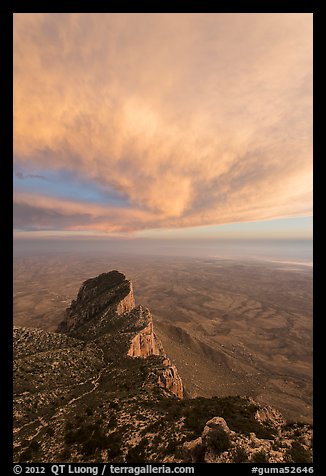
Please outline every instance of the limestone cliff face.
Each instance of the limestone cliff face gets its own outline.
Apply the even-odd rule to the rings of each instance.
[[[166,356],[163,346],[160,340],[154,332],[152,316],[148,310],[142,313],[142,318],[143,326],[130,341],[130,347],[127,354],[128,356],[136,358],[143,358],[145,359],[153,355],[159,356],[163,357],[162,364],[157,382],[159,386],[170,391],[179,398],[183,399],[184,393],[182,380],[178,373],[177,369]]]
[[[178,398],[183,399],[184,395],[184,390],[182,380],[178,373],[176,366],[168,359],[165,359],[163,363],[166,367],[161,374],[158,379],[158,383],[161,387],[165,388],[175,394]]]
[[[123,313],[131,311],[135,306],[135,301],[133,293],[133,289],[132,282],[128,280],[129,286],[129,291],[127,295],[119,301],[116,307],[116,311],[118,315],[122,315]]]
[[[111,271],[85,281],[78,292],[76,300],[73,300],[70,306],[66,311],[64,319],[58,327],[57,332],[66,333],[79,338],[94,338],[97,332],[101,332],[103,327],[109,321],[109,317],[115,314],[121,315],[132,310],[135,306],[135,302],[133,294],[132,284],[123,274],[116,271]]]
[[[130,348],[127,355],[131,357],[138,357],[145,358],[151,355],[164,355],[164,350],[162,345],[160,341],[155,334],[153,330],[153,323],[151,318],[150,323],[140,331],[133,337],[130,344]]]

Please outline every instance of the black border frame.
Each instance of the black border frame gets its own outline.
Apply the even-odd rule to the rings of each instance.
[[[1,130],[1,160],[4,182],[1,187],[2,201],[5,205],[3,216],[4,223],[1,236],[3,263],[3,281],[2,296],[4,304],[0,321],[2,342],[2,375],[4,383],[0,393],[4,397],[0,413],[0,427],[4,431],[0,447],[2,454],[0,465],[2,474],[12,474],[12,444],[13,440],[12,409],[13,392],[12,387],[12,327],[13,305],[12,301],[13,285],[13,264],[12,219],[11,207],[13,194],[12,181],[13,157],[13,82],[12,78],[13,66],[13,14],[18,13],[32,13],[71,12],[90,13],[94,12],[131,13],[161,13],[165,12],[178,13],[185,13],[185,9],[165,2],[161,5],[142,2],[125,2],[122,8],[117,2],[93,1],[69,1],[43,2],[36,0],[27,2],[22,0],[2,3],[0,19],[1,49],[2,72],[1,77],[1,111],[4,115]],[[313,165],[314,169],[313,189],[314,207],[314,267],[313,271],[314,289],[314,317],[313,321],[314,339],[313,357],[314,389],[313,409],[314,421],[314,474],[321,474],[322,446],[322,425],[320,412],[323,406],[323,395],[320,385],[322,365],[322,345],[320,324],[322,320],[321,311],[323,307],[318,289],[322,284],[323,271],[318,248],[321,240],[317,233],[321,226],[321,202],[318,197],[321,174],[320,142],[319,145],[321,108],[320,93],[322,63],[320,49],[322,26],[322,17],[321,2],[304,0],[265,0],[260,2],[239,0],[224,0],[217,2],[202,1],[199,5],[187,5],[190,13],[313,13],[314,61],[313,65],[314,107],[313,113],[314,125]],[[229,470],[251,475],[251,465],[241,465],[235,463],[229,464],[205,464],[195,470],[207,472],[213,471],[225,475]],[[270,465],[258,465],[282,468],[286,464]]]

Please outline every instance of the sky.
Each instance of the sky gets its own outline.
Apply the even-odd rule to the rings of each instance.
[[[310,239],[312,235],[312,14],[16,14],[14,18],[14,236],[23,238],[84,236],[89,237],[201,239],[222,238]]]

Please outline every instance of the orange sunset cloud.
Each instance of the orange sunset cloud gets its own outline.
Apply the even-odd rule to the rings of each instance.
[[[108,232],[126,232],[156,228],[173,228],[308,215],[312,214],[312,14],[14,14],[14,166],[21,175],[15,188],[15,226],[20,229],[97,230]],[[72,177],[77,196],[67,196],[50,181],[55,174]],[[50,186],[32,190],[22,173],[45,176]],[[96,200],[88,200],[87,186],[96,191]]]

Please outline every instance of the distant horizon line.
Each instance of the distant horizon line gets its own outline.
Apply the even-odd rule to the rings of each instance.
[[[84,241],[89,240],[111,241],[123,241],[128,242],[147,241],[160,242],[164,241],[173,242],[207,242],[222,241],[226,242],[233,241],[269,241],[273,242],[278,241],[304,241],[313,242],[313,237],[277,237],[273,238],[267,237],[204,237],[197,238],[189,237],[142,237],[116,236],[76,235],[72,236],[70,235],[62,236],[56,235],[30,236],[26,236],[13,235],[13,241],[38,240],[57,240],[62,241],[66,240],[70,241],[77,240]]]

